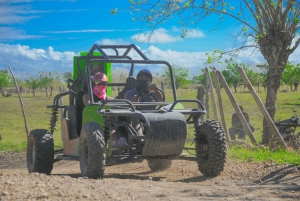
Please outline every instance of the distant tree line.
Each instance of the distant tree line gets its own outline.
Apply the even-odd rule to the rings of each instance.
[[[225,61],[225,67],[220,70],[226,81],[229,86],[234,88],[234,90],[237,94],[237,88],[244,84],[238,72],[238,67],[242,67],[252,84],[258,87],[258,92],[261,87],[266,88],[266,81],[268,70],[267,68],[259,68],[250,66],[249,64],[239,63],[231,59]],[[72,72],[66,72],[62,73],[54,72],[46,72],[42,71],[36,76],[31,76],[27,79],[23,80],[16,78],[21,94],[27,87],[32,93],[34,97],[37,89],[44,90],[47,96],[52,96],[53,89],[59,86],[66,86],[68,79],[72,79]],[[172,67],[176,88],[183,88],[193,84],[200,84],[205,85],[206,82],[205,77],[205,69],[201,69],[198,75],[193,76],[191,80],[189,68],[176,65],[173,65]],[[281,84],[290,86],[290,91],[297,92],[300,79],[300,63],[295,64],[288,62],[284,70],[283,75],[281,80]],[[1,93],[8,87],[13,87],[14,85],[12,77],[7,70],[0,70],[0,89]],[[165,85],[170,85],[170,73],[167,67],[162,74],[156,73],[154,76],[154,82],[158,83],[164,81]],[[127,76],[125,70],[117,70],[113,75],[113,80],[120,82],[125,81]],[[213,74],[211,69],[210,74],[213,80]]]
[[[40,72],[39,72],[38,76],[31,76],[30,75],[28,79],[21,80],[23,79],[16,78],[16,81],[20,91],[20,94],[24,92],[26,88],[32,92],[33,96],[37,95],[36,94],[36,89],[44,90],[46,94],[46,96],[52,96],[53,89],[56,87],[61,86],[65,86],[68,79],[72,77],[72,73],[70,72],[59,73],[57,72],[46,72],[42,71]],[[6,90],[6,88],[10,87],[14,87],[15,85],[13,82],[12,76],[9,74],[7,70],[0,70],[0,89],[1,93]]]

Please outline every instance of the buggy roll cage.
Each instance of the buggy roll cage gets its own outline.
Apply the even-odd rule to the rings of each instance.
[[[129,76],[132,76],[134,71],[134,64],[161,64],[165,65],[169,68],[172,88],[174,101],[177,101],[177,96],[174,77],[173,76],[173,71],[171,66],[168,62],[160,60],[149,60],[134,44],[126,45],[100,45],[94,44],[86,56],[79,56],[76,62],[78,73],[78,77],[73,82],[69,89],[74,91],[78,90],[78,85],[82,82],[83,78],[83,72],[81,71],[80,60],[86,60],[86,73],[90,76],[90,65],[92,62],[113,63],[127,64],[131,64],[130,73],[129,71]],[[92,94],[90,91],[91,89],[91,77],[87,75],[88,87],[91,102],[94,102]],[[125,83],[109,83],[108,86],[125,86]],[[127,54],[132,53],[138,54],[136,55],[140,57],[140,59],[133,59]],[[95,56],[94,53],[98,51],[102,56]],[[113,50],[110,52],[114,52],[114,54],[110,53],[109,55],[106,50]],[[125,52],[121,54],[121,50]],[[69,100],[72,101],[73,97]],[[73,105],[73,102],[69,103]],[[74,93],[70,93],[71,95]]]
[[[182,102],[193,102],[197,103],[202,111],[197,111],[181,112],[186,114],[197,113],[207,113],[203,105],[200,101],[188,100],[178,100],[177,95],[173,73],[172,67],[168,62],[160,60],[149,60],[134,44],[126,45],[100,45],[94,44],[86,56],[78,56],[76,61],[76,65],[78,73],[78,77],[74,80],[70,80],[71,85],[69,87],[69,91],[58,95],[54,99],[53,106],[49,106],[49,108],[55,107],[56,108],[63,108],[66,106],[59,106],[58,101],[61,97],[70,94],[69,105],[74,105],[74,100],[76,95],[76,91],[79,91],[79,86],[82,82],[84,77],[80,63],[81,60],[86,60],[86,74],[90,75],[90,65],[92,62],[115,63],[122,63],[131,64],[129,76],[132,76],[134,71],[134,64],[161,64],[166,65],[169,69],[174,102],[168,110],[171,111],[177,103]],[[90,90],[91,90],[92,86],[91,77],[92,76],[87,76],[88,88],[89,93],[91,102],[94,103],[94,99]],[[127,54],[131,53],[132,49],[140,58],[141,59],[133,59]],[[125,83],[109,83],[108,86],[125,86]],[[107,54],[106,50],[113,50],[114,54]],[[102,56],[94,56],[95,51],[98,51]],[[104,101],[102,107],[106,104],[113,101]],[[120,50],[124,50],[124,54],[120,54]]]

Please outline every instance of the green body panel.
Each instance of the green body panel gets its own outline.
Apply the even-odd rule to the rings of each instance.
[[[83,125],[89,122],[95,122],[99,124],[103,131],[104,133],[104,120],[103,116],[98,114],[98,112],[97,112],[100,106],[98,105],[87,105],[84,109],[83,114],[83,118],[82,125]],[[109,138],[106,150],[106,156],[109,157],[111,153],[111,151],[110,151],[112,147],[111,143],[111,139]],[[110,106],[104,106],[104,109],[110,109]]]
[[[88,122],[95,122],[99,123],[99,124],[104,131],[104,119],[101,114],[100,116],[97,112],[100,106],[98,105],[88,105],[84,108],[83,115],[82,125],[86,124]],[[107,106],[106,108],[106,106],[103,108],[108,109],[109,107]]]
[[[177,103],[174,107],[174,109],[184,109],[184,107],[181,103]]]
[[[78,76],[77,59],[80,57],[89,55],[88,54],[88,52],[80,52],[80,56],[74,56],[73,59],[73,80],[75,80],[79,77]],[[112,82],[112,72],[111,63],[105,63],[104,66],[104,73],[107,75],[109,83],[110,82]],[[83,76],[84,78],[86,76],[86,72],[85,70],[87,61],[84,59],[83,59],[79,61],[79,65]],[[112,95],[112,89],[109,85],[107,88],[107,95],[110,96]],[[94,52],[94,56],[101,56],[100,52]],[[95,65],[99,64],[99,62],[94,62]],[[80,83],[79,88],[82,88],[82,84],[81,85]]]

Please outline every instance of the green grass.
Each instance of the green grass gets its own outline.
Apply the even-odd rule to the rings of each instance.
[[[1,145],[0,150],[6,150],[5,147],[10,147],[10,142],[20,148],[24,142],[26,145],[27,140],[26,131],[22,112],[19,99],[17,95],[13,93],[13,96],[8,97],[4,97],[0,96],[0,105],[1,109],[0,122],[0,134],[2,138],[2,143],[0,140],[0,143],[6,145]],[[22,100],[24,107],[27,123],[28,131],[39,128],[40,129],[49,129],[49,126],[51,110],[45,107],[48,105],[52,105],[54,96],[52,97],[46,97],[45,94],[37,93],[35,98],[30,94],[22,94]],[[60,121],[57,121],[57,125],[54,137],[54,141],[56,146],[61,146],[60,127]],[[68,100],[64,100],[64,102],[68,103]]]
[[[4,97],[0,96],[0,134],[2,137],[2,143],[0,140],[0,150],[11,151],[18,151],[25,150],[26,138],[26,134],[22,112],[17,94],[14,94],[9,97]],[[22,94],[23,101],[27,120],[28,130],[38,129],[49,129],[49,126],[51,110],[45,107],[48,105],[52,105],[54,96],[59,92],[55,91],[52,97],[46,97],[45,93],[41,94],[39,91],[34,98],[31,94]],[[261,142],[263,116],[251,95],[248,91],[239,87],[238,92],[233,94],[237,102],[244,107],[244,111],[249,114],[251,124],[253,124],[255,128],[254,136],[259,143]],[[293,115],[292,108],[294,108],[300,114],[300,97],[299,92],[288,92],[284,93],[278,92],[276,106],[276,113],[275,120],[283,120],[289,118]],[[221,93],[227,129],[231,126],[231,115],[235,112],[224,90],[222,88]],[[177,93],[179,99],[196,99],[197,89],[179,89]],[[54,141],[56,148],[60,147],[62,146],[60,131],[61,131],[60,122],[58,120],[56,130],[54,133]],[[238,158],[238,156],[243,155],[239,150],[229,149],[228,156],[236,159],[245,160],[246,156],[243,158]],[[188,124],[188,136],[190,143],[194,137],[193,125]],[[287,160],[284,158],[293,158],[292,154],[281,152],[278,154],[278,159]],[[165,91],[167,101],[174,100],[170,88]],[[277,156],[269,154],[265,153],[261,153],[261,155],[266,155],[266,158],[262,158],[261,160],[275,159]],[[258,94],[264,103],[266,95],[262,88]],[[211,105],[211,101],[209,101],[210,108],[209,113],[211,119],[214,119]],[[68,103],[68,99],[64,98],[65,105]],[[284,85],[279,91],[287,88]],[[246,142],[251,142],[247,136]],[[299,127],[295,132],[300,132]],[[237,153],[235,157],[232,152]],[[261,157],[255,157],[255,160],[258,159]],[[249,155],[254,154],[249,151]],[[113,96],[117,96],[116,92]],[[193,107],[197,107],[195,104]]]
[[[253,162],[261,162],[273,160],[276,164],[280,164],[287,163],[293,165],[300,165],[300,156],[299,151],[297,152],[293,151],[289,151],[282,149],[280,149],[276,151],[270,151],[269,148],[264,149],[262,148],[258,148],[254,147],[253,149],[244,148],[240,146],[236,145],[236,146],[229,147],[227,151],[227,158],[240,161],[248,161],[249,158],[251,158]],[[194,143],[190,142],[189,142],[185,144],[186,149],[187,148],[193,148],[195,147]],[[193,150],[184,150],[184,154],[185,153],[189,155],[195,155],[195,151]]]
[[[20,143],[5,142],[1,142],[0,140],[0,150],[2,150],[10,152],[18,152],[26,150],[26,143],[25,141]]]
[[[246,148],[241,148],[237,146],[235,146],[228,149],[227,156],[232,159],[246,161],[250,158],[252,158],[252,161],[255,162],[269,161],[272,160],[277,164],[281,164],[286,163],[294,165],[300,165],[300,157],[299,153],[291,152],[282,149],[274,152],[269,151],[269,149],[258,149],[250,150]]]

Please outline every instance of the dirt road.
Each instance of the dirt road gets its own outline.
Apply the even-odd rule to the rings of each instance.
[[[73,161],[62,161],[56,162],[51,175],[37,174],[39,173],[28,174],[26,166],[26,160],[25,153],[0,153],[0,201],[9,200],[176,200],[273,200],[300,200],[300,168],[287,165],[277,165],[271,161],[267,163],[239,162],[228,160],[224,171],[220,176],[212,178],[203,176],[199,171],[195,162],[183,161],[172,161],[172,166],[165,170],[158,172],[151,172],[147,165],[147,162],[110,166],[106,167],[105,171],[105,175],[103,179],[93,180],[81,177],[80,174],[79,162]]]

